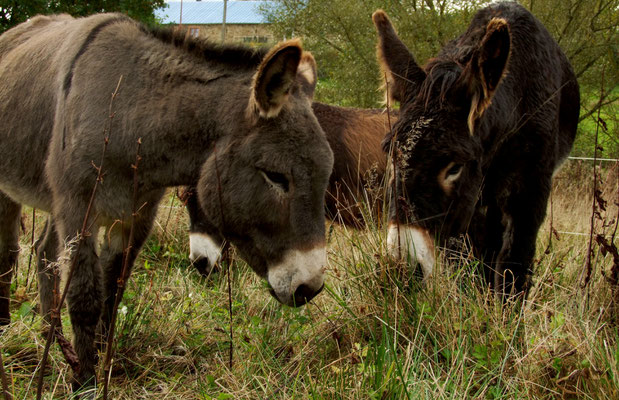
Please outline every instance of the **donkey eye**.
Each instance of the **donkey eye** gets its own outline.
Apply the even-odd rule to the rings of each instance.
[[[266,181],[273,186],[283,190],[283,192],[288,192],[289,188],[289,182],[287,178],[284,174],[272,171],[265,170],[260,168],[259,171]]]
[[[463,164],[454,163],[447,171],[446,174],[447,177],[457,175],[462,171],[463,165]]]

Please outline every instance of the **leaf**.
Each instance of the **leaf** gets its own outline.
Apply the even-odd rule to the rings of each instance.
[[[486,345],[482,345],[479,344],[475,345],[474,344],[473,355],[478,362],[482,365],[486,365],[487,353],[487,349]]]
[[[25,302],[21,304],[21,305],[18,312],[19,317],[23,319],[24,318],[30,314],[33,308],[32,304],[29,302]]]

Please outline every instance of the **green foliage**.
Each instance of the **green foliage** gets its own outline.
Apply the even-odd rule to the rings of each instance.
[[[34,307],[30,302],[26,301],[20,305],[18,312],[19,317],[23,319],[30,315],[34,308]]]
[[[68,13],[74,16],[84,16],[101,12],[119,12],[124,13],[137,20],[149,24],[155,24],[154,10],[158,8],[166,6],[165,0],[107,0],[85,1],[63,0],[0,0],[0,33],[38,14]]]
[[[619,32],[617,24],[619,20],[619,0],[601,0],[593,2],[578,0],[526,0],[521,3],[535,14],[546,27],[557,41],[568,57],[574,69],[581,88],[581,105],[579,133],[575,145],[574,154],[592,156],[594,151],[595,134],[598,130],[598,142],[603,150],[599,157],[619,158]],[[599,127],[597,113],[601,107]]]
[[[579,156],[592,156],[594,152],[597,133],[597,138],[598,158],[619,158],[619,101],[615,100],[619,97],[619,87],[616,86],[614,90],[606,96],[612,100],[602,107],[591,112],[585,110],[592,110],[600,100],[601,96],[600,90],[592,90],[588,88],[581,88],[581,103],[582,107],[581,114],[590,114],[580,121],[577,135],[573,150],[573,154]]]
[[[608,93],[619,83],[619,57],[617,52],[619,48],[619,32],[616,27],[619,16],[619,0],[601,0],[593,2],[587,2],[580,0],[526,0],[521,3],[530,10],[545,26],[557,41],[570,60],[573,66],[581,87],[591,90],[598,90],[602,87],[601,82],[602,74],[605,74],[604,87]],[[614,93],[615,100],[619,93]],[[592,108],[586,107],[586,111]]]

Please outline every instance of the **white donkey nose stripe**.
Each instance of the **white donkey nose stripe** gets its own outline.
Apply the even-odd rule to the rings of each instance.
[[[209,263],[212,265],[216,264],[219,260],[221,256],[221,248],[209,235],[201,233],[190,233],[189,237],[190,239],[190,255],[189,257],[192,262],[198,260],[196,259],[204,258],[208,259]]]
[[[305,285],[305,287],[316,292],[324,285],[324,274],[327,263],[327,255],[325,246],[305,251],[295,250],[288,251],[281,262],[268,268],[268,281],[280,301],[285,304],[293,305],[295,290],[301,285]]]
[[[406,225],[400,225],[390,224],[388,232],[387,245],[388,249],[392,256],[397,257],[404,257],[408,254],[421,265],[424,276],[424,281],[428,279],[432,274],[435,261],[434,248],[433,242],[428,232],[422,228]]]

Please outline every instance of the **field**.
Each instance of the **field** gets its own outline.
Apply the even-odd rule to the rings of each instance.
[[[385,233],[381,222],[368,220],[369,228],[360,232],[328,224],[329,264],[326,290],[307,306],[296,310],[279,305],[245,263],[232,255],[230,269],[232,316],[230,320],[227,269],[206,279],[198,275],[188,261],[187,216],[172,191],[161,209],[155,230],[136,264],[119,312],[117,348],[111,373],[110,399],[454,399],[471,398],[502,399],[530,398],[619,399],[619,315],[611,300],[615,294],[607,278],[613,261],[593,245],[592,280],[583,288],[581,276],[587,255],[591,225],[593,181],[591,164],[569,161],[557,176],[549,216],[539,234],[534,286],[525,304],[502,304],[485,288],[477,273],[478,263],[466,254],[444,254],[437,273],[425,288],[420,287],[411,267],[394,263],[385,256]],[[1,333],[0,342],[9,391],[14,399],[34,399],[39,362],[43,352],[42,322],[36,311],[38,302],[35,267],[29,265],[31,242],[32,210],[24,209],[22,250],[13,291],[12,323]],[[44,398],[69,398],[71,370],[55,344],[46,371]],[[601,169],[602,195],[609,203],[601,215],[607,223],[594,222],[596,232],[611,236],[617,214],[618,178],[616,166]],[[35,214],[35,231],[39,232],[46,215]],[[65,336],[71,337],[66,309],[63,314]],[[233,331],[232,361],[230,366],[230,323]]]

